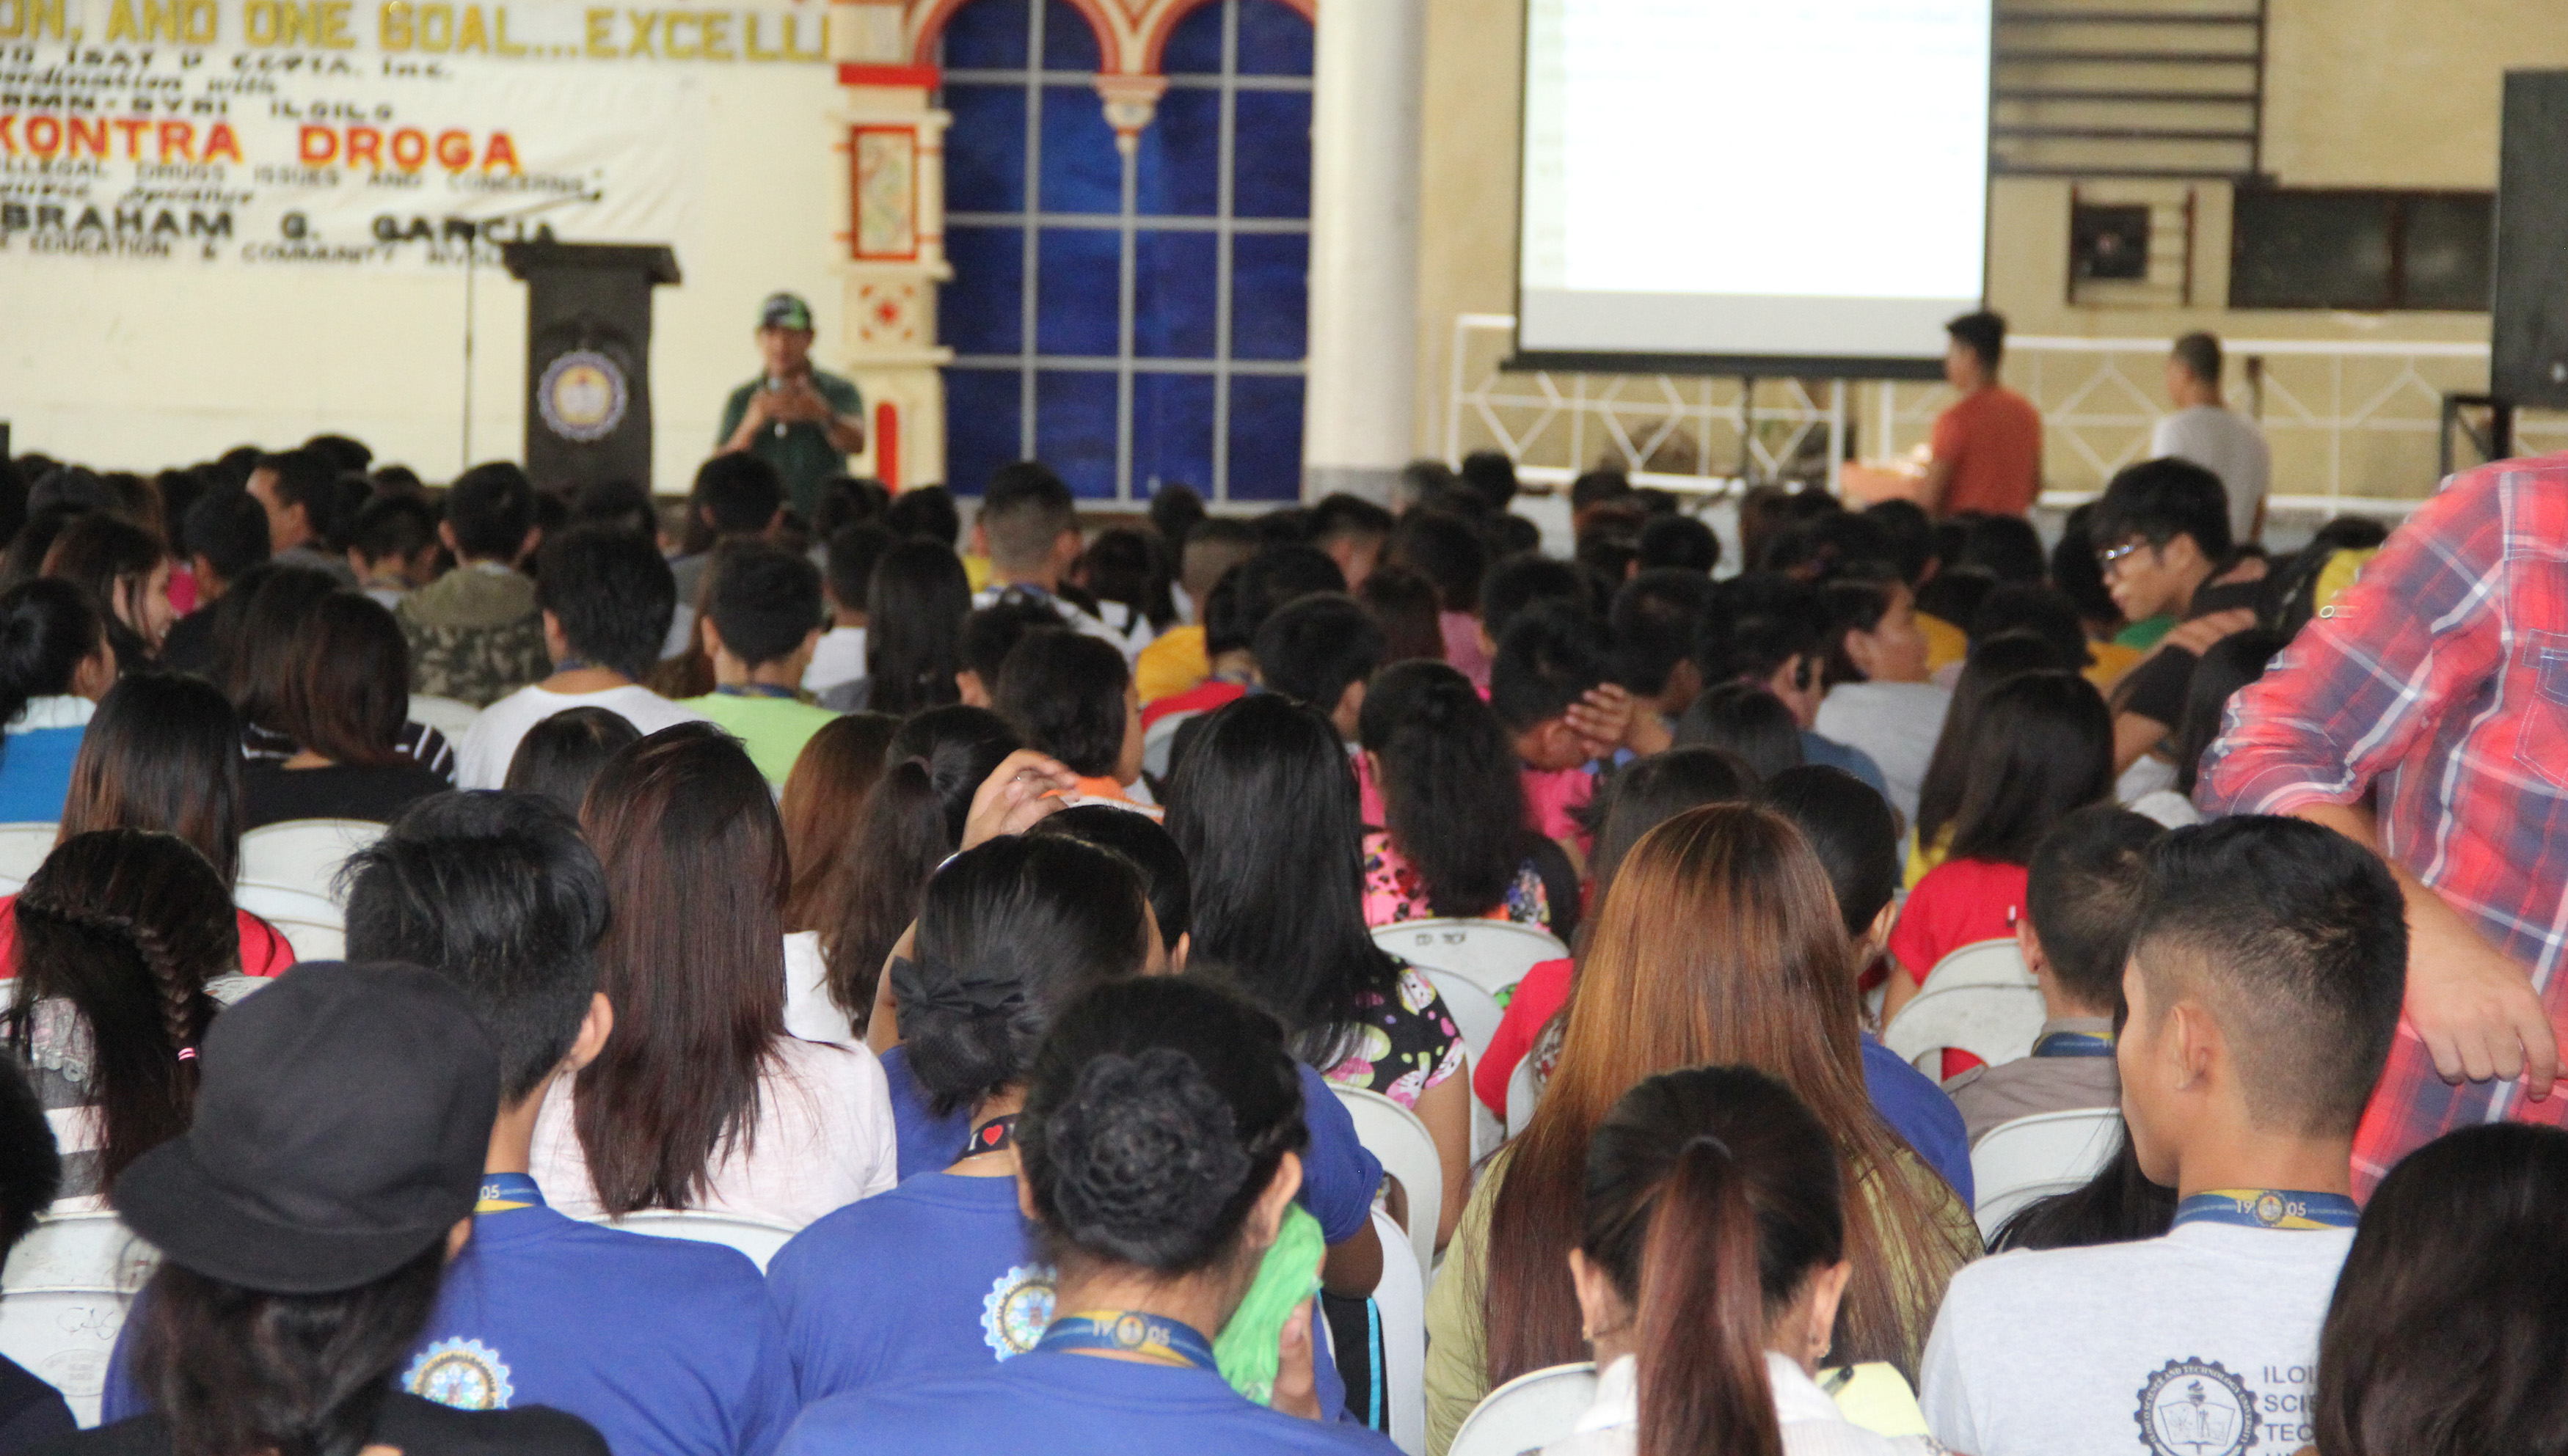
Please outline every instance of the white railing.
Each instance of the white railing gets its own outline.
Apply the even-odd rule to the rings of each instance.
[[[1446,456],[1493,446],[1511,455],[1528,481],[1558,483],[1602,462],[1633,470],[1635,480],[1681,490],[1728,492],[1750,481],[1794,476],[1833,487],[1850,433],[1861,458],[1885,460],[1918,447],[1952,395],[1940,382],[1759,380],[1680,375],[1598,375],[1503,371],[1516,321],[1509,315],[1462,314],[1454,320],[1443,425]],[[2484,343],[2234,339],[2224,343],[2241,381],[2231,402],[2259,421],[2273,449],[2275,507],[2401,513],[2435,486],[2443,394],[2485,391],[2488,350]],[[2046,503],[2069,504],[2099,491],[2112,472],[2145,456],[2151,428],[2167,411],[2161,379],[2168,339],[2018,336],[2008,342],[2007,376],[2045,415]],[[2516,448],[2523,452],[2568,447],[2568,416],[2517,412]]]

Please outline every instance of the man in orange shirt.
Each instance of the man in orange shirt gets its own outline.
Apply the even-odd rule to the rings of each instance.
[[[1996,383],[2006,329],[2004,318],[1988,311],[1956,317],[1946,325],[1950,339],[1945,360],[1946,379],[1962,397],[1939,417],[1933,431],[1925,502],[1938,516],[1970,511],[2022,516],[2036,500],[2041,489],[2042,428],[2039,412],[2027,398]]]

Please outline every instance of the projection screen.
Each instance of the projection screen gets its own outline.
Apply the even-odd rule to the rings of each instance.
[[[1529,0],[1518,267],[1518,352],[1531,363],[1761,369],[1820,376],[1928,373],[1944,349],[1943,321],[1980,306],[1985,293],[1991,0]]]

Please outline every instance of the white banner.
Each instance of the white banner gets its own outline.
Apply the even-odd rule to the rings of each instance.
[[[669,242],[696,206],[710,68],[819,65],[825,58],[822,4],[786,9],[635,9],[538,0],[493,4],[401,0],[0,0],[0,256],[63,255],[151,264],[414,269],[461,265],[478,239],[485,263],[502,241],[550,235],[587,242]]]

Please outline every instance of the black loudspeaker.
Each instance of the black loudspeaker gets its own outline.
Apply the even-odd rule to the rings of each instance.
[[[2515,406],[2568,407],[2568,71],[2519,71],[2506,74],[2503,93],[2500,180],[2496,207],[2491,357],[2491,394]]]
[[[650,488],[652,437],[648,367],[653,286],[681,281],[673,251],[665,246],[531,242],[503,244],[502,259],[511,275],[529,284],[524,466],[539,488],[568,491],[599,480],[628,480]]]

